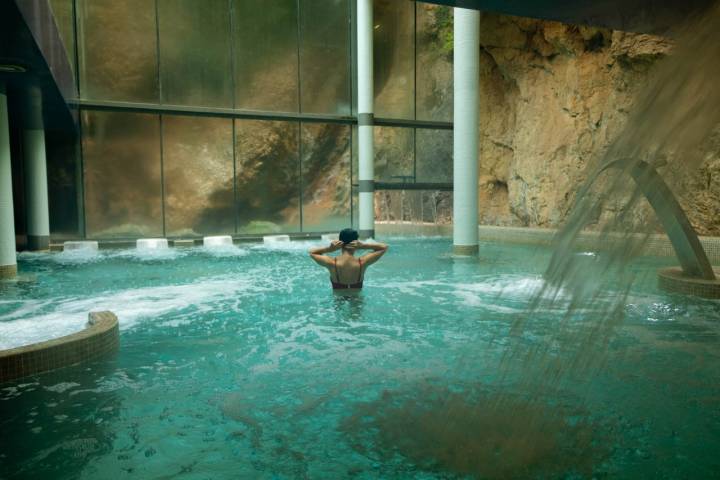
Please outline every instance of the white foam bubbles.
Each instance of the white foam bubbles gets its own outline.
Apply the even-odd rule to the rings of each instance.
[[[139,250],[151,250],[168,249],[168,240],[164,238],[145,238],[141,239],[136,239],[136,248]]]
[[[222,247],[233,246],[233,242],[232,237],[228,235],[222,236],[207,236],[203,238],[203,246],[207,248]]]
[[[141,322],[151,321],[171,313],[176,314],[177,325],[185,324],[185,317],[190,311],[193,317],[218,309],[238,308],[237,298],[277,289],[266,271],[261,268],[240,276],[214,277],[210,279],[202,279],[189,284],[136,288],[104,293],[96,296],[84,298],[73,297],[50,300],[29,300],[13,302],[18,305],[13,311],[5,315],[0,325],[0,349],[7,349],[60,337],[80,331],[86,326],[88,312],[108,310],[117,315],[121,330],[132,328]]]

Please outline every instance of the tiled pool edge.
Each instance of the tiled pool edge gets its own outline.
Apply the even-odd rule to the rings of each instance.
[[[696,296],[711,299],[720,299],[720,280],[707,280],[696,278],[690,278],[684,275],[682,271],[678,266],[658,270],[658,286],[663,290],[670,292]],[[720,278],[720,269],[716,268],[715,273],[716,277]]]
[[[119,347],[119,329],[117,317],[110,311],[91,312],[85,329],[77,333],[46,341],[15,348],[0,351],[0,384],[31,375],[38,374],[101,358],[116,353]]]
[[[526,245],[551,245],[558,230],[541,228],[488,226],[478,226],[480,241],[510,243]],[[398,235],[452,236],[452,225],[442,225],[411,223],[385,223],[377,222],[376,231],[380,236]],[[674,257],[675,253],[667,236],[663,234],[652,234],[647,239],[642,250],[643,255]],[[716,265],[720,264],[720,237],[707,237],[701,236],[699,238],[712,264]],[[598,247],[603,238],[599,232],[588,232],[580,233],[579,242],[583,248],[593,249]],[[642,240],[644,235],[636,235],[637,240]]]

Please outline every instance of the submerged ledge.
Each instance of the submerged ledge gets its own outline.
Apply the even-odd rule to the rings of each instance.
[[[111,311],[91,312],[85,329],[79,332],[54,339],[0,351],[0,383],[7,382],[31,375],[38,374],[98,359],[116,353],[119,347],[119,334],[118,319]]]

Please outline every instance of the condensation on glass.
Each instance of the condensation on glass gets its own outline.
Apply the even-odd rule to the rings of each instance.
[[[143,0],[77,0],[80,94],[82,99],[124,101],[158,103],[157,49],[156,36],[156,19],[154,2]]]
[[[238,234],[288,233],[300,231],[300,178],[299,145],[299,124],[295,122],[248,120],[235,120],[236,142],[236,182]]]
[[[351,225],[350,199],[351,195],[350,173],[351,163],[351,150],[350,127],[346,125],[318,123],[303,123],[301,128],[303,224],[303,231],[313,232],[341,230]]]
[[[233,119],[190,116],[163,115],[163,161],[166,234],[170,236],[199,236],[205,234],[232,234],[235,230],[235,215],[233,173]]]
[[[159,117],[153,114],[91,111],[82,111],[83,139],[86,225],[88,237],[97,238],[158,236],[163,234]]]
[[[374,72],[375,114],[379,117],[413,119],[415,114],[415,45],[414,34],[415,22],[414,17],[415,3],[410,1],[382,0],[374,0]]]
[[[76,47],[75,42],[74,23],[73,0],[50,0],[49,2],[55,21],[57,27],[67,55],[68,62],[75,74],[75,51]]]
[[[414,152],[414,129],[397,127],[376,127],[374,128],[375,170],[375,181],[398,183],[413,183],[415,179]]]
[[[452,121],[453,111],[453,17],[452,8],[428,3],[416,2],[416,27],[417,43],[416,56],[417,70],[416,103],[417,119],[422,120],[445,121]]]
[[[166,104],[231,108],[233,104],[233,89],[231,53],[230,19],[229,4],[227,0],[158,0],[158,12],[161,90],[162,102]]]
[[[297,112],[299,107],[298,84],[298,23],[297,0],[233,0],[233,34],[235,62],[235,99],[237,108],[244,109],[289,112]]]
[[[348,0],[300,0],[300,82],[301,112],[306,113],[351,115],[350,67],[350,34],[349,17],[350,5]]]
[[[447,183],[453,183],[453,134],[452,130],[444,130],[416,129],[416,182]]]

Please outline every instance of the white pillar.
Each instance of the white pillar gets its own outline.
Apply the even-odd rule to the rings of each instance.
[[[42,112],[42,95],[39,89],[32,87],[28,91],[23,113],[23,130],[22,134],[26,203],[28,250],[45,250],[49,248],[49,219],[45,136]]]
[[[9,133],[8,110],[6,88],[4,84],[0,82],[0,279],[16,277],[17,272],[15,236],[12,185],[11,163]]]
[[[473,255],[478,253],[478,156],[479,114],[478,94],[479,88],[479,36],[480,22],[479,11],[459,8],[454,8],[454,123],[453,144],[454,158],[453,233],[453,252],[462,255]]]
[[[359,234],[362,239],[374,237],[374,151],[373,140],[374,108],[373,73],[373,0],[357,0],[357,55],[358,69],[358,123],[359,199]]]

